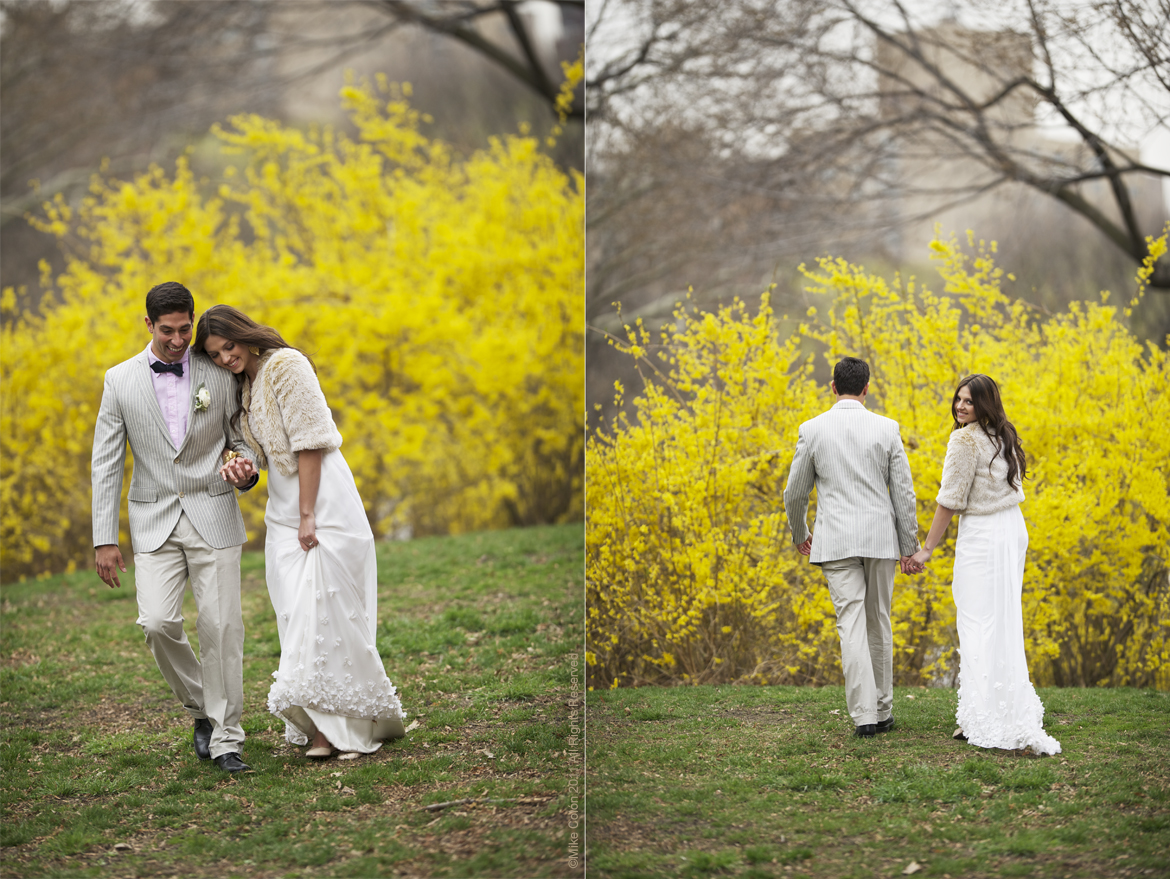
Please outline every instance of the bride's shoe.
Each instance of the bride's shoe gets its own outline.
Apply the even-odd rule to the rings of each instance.
[[[307,757],[313,759],[327,759],[332,756],[335,750],[332,744],[323,733],[318,732],[314,738],[312,747],[306,753]]]
[[[952,738],[959,741],[967,741],[967,737],[961,727],[955,729],[954,733],[952,734]]]

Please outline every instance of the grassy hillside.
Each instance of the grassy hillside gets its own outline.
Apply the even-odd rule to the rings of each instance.
[[[264,706],[279,654],[276,625],[264,583],[262,554],[245,554],[242,586],[245,627],[245,760],[257,771],[235,778],[194,757],[190,724],[161,678],[137,625],[132,575],[112,591],[89,572],[3,587],[0,758],[3,820],[0,874],[7,876],[425,876],[581,876],[581,867],[570,862],[571,779],[581,777],[570,736],[570,666],[582,643],[582,528],[581,524],[425,539],[379,546],[379,650],[411,720],[419,724],[406,738],[353,761],[312,762],[283,740],[283,726]],[[195,608],[189,594],[185,612],[189,637],[195,642]],[[475,800],[428,811],[427,805]]]
[[[956,693],[948,689],[895,690],[896,729],[870,740],[854,739],[842,688],[730,687],[636,688],[588,694],[589,877],[866,877],[1107,877],[1170,876],[1170,694],[1156,691],[1042,689],[1046,727],[1062,744],[1062,754],[1044,758],[974,747],[952,739]]]

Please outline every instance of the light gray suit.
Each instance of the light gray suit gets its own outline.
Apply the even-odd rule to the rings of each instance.
[[[239,560],[246,533],[234,489],[217,473],[225,446],[251,458],[249,449],[229,422],[238,405],[239,391],[233,375],[192,351],[188,428],[180,446],[176,449],[157,399],[148,358],[145,351],[107,371],[94,435],[92,461],[94,547],[119,543],[119,514],[127,441],[135,461],[128,496],[130,535],[134,553],[139,622],[164,677],[193,719],[208,717],[213,725],[211,756],[240,750],[244,735],[241,725],[243,628],[239,592]],[[197,602],[201,661],[197,660],[183,629],[182,598],[188,576]],[[204,412],[194,409],[194,395],[202,385],[210,392],[210,404]]]
[[[869,412],[861,402],[841,399],[827,412],[800,425],[797,446],[783,498],[794,542],[799,546],[808,538],[807,511],[811,489],[817,489],[817,508],[809,562],[820,565],[825,573],[837,615],[849,712],[858,726],[888,720],[892,707],[892,637],[890,607],[896,560],[918,550],[916,500],[909,466],[896,421]]]
[[[92,462],[94,546],[118,543],[120,502],[127,440],[135,462],[128,495],[130,536],[135,553],[156,551],[172,532],[184,511],[200,535],[216,549],[242,545],[247,537],[233,487],[219,476],[220,456],[225,446],[252,457],[240,434],[229,422],[238,405],[239,391],[233,375],[192,350],[190,358],[192,393],[203,383],[212,396],[208,411],[195,411],[192,398],[187,432],[179,449],[175,448],[157,400],[147,354],[143,352],[107,371],[94,437]]]

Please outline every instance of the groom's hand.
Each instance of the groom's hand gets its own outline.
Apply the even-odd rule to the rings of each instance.
[[[95,551],[95,566],[99,577],[111,588],[120,587],[120,581],[117,574],[118,569],[125,573],[127,569],[118,545],[99,545]]]
[[[922,573],[925,569],[925,564],[929,559],[932,552],[921,547],[914,555],[901,557],[901,567],[904,574],[912,575]]]
[[[797,546],[798,551],[803,555],[809,556],[811,552],[812,540],[811,534],[805,541]]]
[[[224,479],[228,481],[237,488],[246,487],[251,481],[256,472],[255,468],[251,459],[240,456],[233,459],[221,467],[220,472]]]

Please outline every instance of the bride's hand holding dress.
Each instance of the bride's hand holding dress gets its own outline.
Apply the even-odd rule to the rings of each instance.
[[[298,530],[298,543],[306,552],[317,545],[315,507],[320,484],[322,449],[307,449],[297,452],[298,467],[300,524]]]

